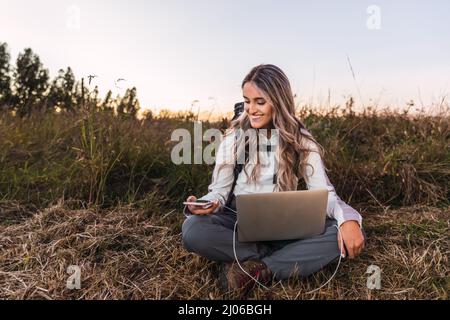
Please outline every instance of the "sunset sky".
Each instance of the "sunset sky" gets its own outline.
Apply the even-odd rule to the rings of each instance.
[[[93,74],[100,76],[94,82],[104,94],[109,88],[121,93],[126,87],[136,86],[142,106],[153,109],[168,108],[176,110],[189,108],[193,100],[199,100],[198,106],[205,110],[230,111],[234,103],[242,100],[241,81],[252,67],[262,63],[270,63],[280,66],[290,78],[294,92],[298,94],[301,102],[326,103],[329,89],[332,103],[340,103],[350,94],[367,104],[372,100],[382,104],[403,105],[411,99],[429,104],[450,92],[450,1],[443,0],[425,1],[351,0],[341,1],[195,0],[154,1],[150,0],[71,0],[0,0],[0,42],[7,42],[14,60],[25,47],[31,47],[39,55],[53,77],[60,68],[72,67],[78,79]],[[114,79],[124,78],[128,81],[115,89]],[[347,59],[349,55],[356,77],[355,83]],[[372,4],[375,11],[367,10]]]

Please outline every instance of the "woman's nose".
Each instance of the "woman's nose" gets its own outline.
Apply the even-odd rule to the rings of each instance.
[[[259,110],[257,109],[255,104],[249,104],[248,113],[252,114],[257,112]]]

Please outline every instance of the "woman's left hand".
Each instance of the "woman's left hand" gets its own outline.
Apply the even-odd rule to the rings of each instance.
[[[342,224],[340,228],[340,233],[342,236],[345,247],[347,250],[350,259],[354,259],[361,253],[364,248],[364,236],[358,222],[353,220],[351,221],[347,221]],[[346,254],[345,249],[341,247],[341,239],[338,233],[338,243],[340,251],[345,255]]]

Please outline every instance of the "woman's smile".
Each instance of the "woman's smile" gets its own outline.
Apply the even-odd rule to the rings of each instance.
[[[258,122],[262,121],[263,117],[263,115],[251,115],[250,118],[252,122]]]

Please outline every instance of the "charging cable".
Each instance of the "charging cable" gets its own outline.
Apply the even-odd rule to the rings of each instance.
[[[237,220],[234,226],[233,239],[233,251],[235,260],[237,263],[242,272],[248,276],[252,279],[259,285],[265,289],[268,290],[270,289],[260,282],[246,271],[241,265],[237,256],[236,249],[236,235],[238,223],[238,221]],[[315,292],[321,289],[327,285],[334,278],[337,273],[341,263],[343,257],[344,259],[345,255],[341,252],[339,258],[337,266],[334,273],[333,274],[329,279],[329,280],[322,285],[320,287],[308,292],[306,292],[306,294],[310,294]],[[336,227],[338,234],[339,240],[340,238],[341,247],[339,248],[344,248],[344,244],[342,235],[338,226],[337,225],[333,226]],[[237,214],[238,213],[234,210],[224,205],[222,207],[228,209]]]

